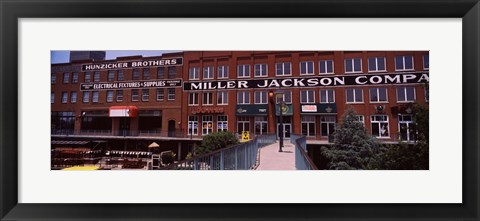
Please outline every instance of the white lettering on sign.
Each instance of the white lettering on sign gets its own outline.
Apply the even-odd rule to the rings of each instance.
[[[317,112],[317,106],[315,105],[302,105],[302,112]]]

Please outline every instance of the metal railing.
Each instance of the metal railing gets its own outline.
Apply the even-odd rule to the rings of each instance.
[[[291,134],[290,141],[291,143],[295,145],[295,166],[297,170],[318,170],[318,169],[309,156],[308,157],[306,146],[306,137],[293,134]]]
[[[257,162],[258,149],[271,143],[275,142],[275,135],[260,135],[250,141],[236,145],[218,150],[213,152],[198,156],[169,165],[165,167],[160,167],[161,170],[248,170],[254,168]]]

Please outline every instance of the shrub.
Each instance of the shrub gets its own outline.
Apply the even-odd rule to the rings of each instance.
[[[203,138],[202,142],[200,146],[196,148],[195,153],[195,155],[198,155],[207,153],[220,149],[237,144],[239,143],[238,138],[232,132],[226,131],[222,131],[220,132],[216,132],[203,137]]]
[[[174,163],[176,154],[175,154],[171,151],[165,151],[160,154],[162,164],[168,165]]]

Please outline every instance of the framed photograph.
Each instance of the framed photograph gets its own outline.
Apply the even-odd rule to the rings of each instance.
[[[282,1],[237,2],[233,1],[138,1],[39,1],[2,1],[0,79],[1,204],[0,213],[1,220],[90,220],[94,219],[167,220],[243,219],[248,220],[290,219],[295,220],[356,220],[375,219],[406,220],[479,220],[478,86],[480,5],[477,0],[457,1]]]

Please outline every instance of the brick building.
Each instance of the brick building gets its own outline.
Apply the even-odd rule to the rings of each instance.
[[[158,138],[175,137],[180,140],[198,139],[204,135],[223,130],[237,132],[248,131],[252,134],[278,133],[281,113],[284,127],[283,136],[288,137],[292,133],[306,135],[309,141],[328,140],[340,118],[347,108],[351,107],[357,112],[359,121],[363,122],[368,131],[381,140],[414,140],[413,103],[428,105],[429,51],[193,51],[165,54],[160,57],[120,57],[115,60],[99,61],[86,60],[63,64],[52,64],[52,90],[51,94],[52,112],[52,136],[99,136],[106,137],[127,136],[133,139],[144,137]]]

